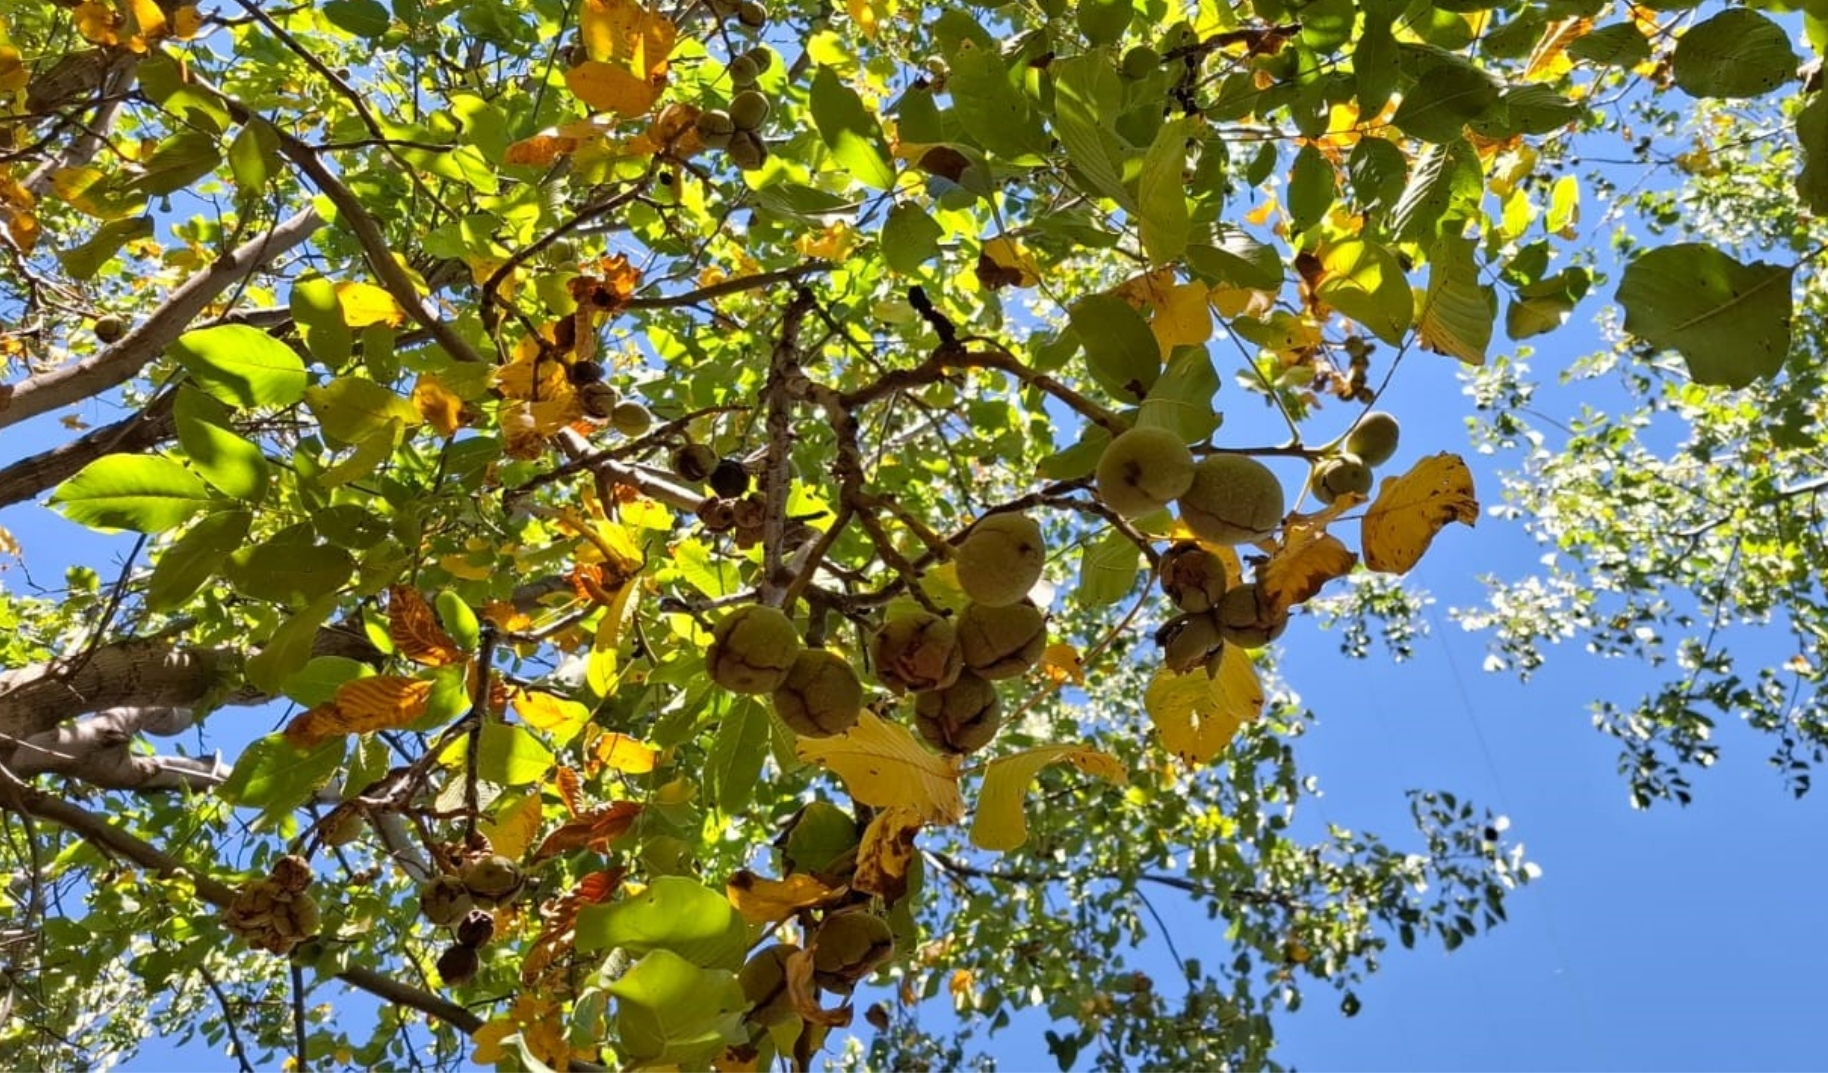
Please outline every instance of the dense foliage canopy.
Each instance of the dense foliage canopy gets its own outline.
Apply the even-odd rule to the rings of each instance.
[[[1596,0],[1017,0],[1002,4],[781,0],[330,0],[313,3],[19,0],[0,15],[0,427],[15,427],[0,483],[19,569],[0,590],[0,856],[8,870],[0,1055],[6,1066],[106,1066],[158,1032],[223,1047],[244,1067],[648,1067],[961,1066],[1024,1008],[1039,1008],[1061,1066],[1261,1067],[1274,1061],[1275,1018],[1318,989],[1344,1010],[1392,946],[1457,945],[1504,920],[1506,894],[1535,873],[1500,818],[1440,787],[1413,793],[1414,831],[1389,840],[1314,818],[1296,748],[1312,717],[1274,668],[1276,638],[1343,617],[1350,651],[1380,628],[1401,647],[1419,598],[1400,578],[1482,509],[1454,445],[1406,442],[1378,394],[1422,362],[1471,368],[1481,448],[1528,452],[1502,506],[1557,548],[1548,578],[1504,580],[1463,622],[1495,631],[1494,663],[1530,671],[1547,641],[1583,634],[1597,651],[1677,661],[1680,677],[1641,704],[1601,702],[1635,798],[1686,797],[1717,709],[1768,731],[1798,792],[1824,738],[1819,443],[1822,315],[1809,213],[1828,210],[1828,108],[1795,48],[1828,35],[1811,10]],[[1543,434],[1524,343],[1598,310],[1602,282],[1623,309],[1618,348],[1568,372],[1618,378],[1635,408]],[[1162,899],[1223,922],[1163,980],[1136,967],[1137,944],[1163,937]],[[1733,657],[1723,631],[1777,619],[1796,640],[1782,651]]]

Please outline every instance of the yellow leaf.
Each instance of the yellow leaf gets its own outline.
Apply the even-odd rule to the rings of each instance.
[[[645,78],[662,73],[676,38],[676,27],[667,17],[651,11],[633,0],[584,0],[579,16],[579,33],[590,60],[617,63]]]
[[[8,232],[15,245],[23,252],[28,254],[33,251],[42,232],[42,226],[34,213],[27,211],[15,211],[8,221]]]
[[[24,88],[30,80],[30,70],[24,65],[19,49],[9,45],[0,45],[0,92],[12,93]]]
[[[1032,287],[1040,281],[1040,272],[1032,256],[1017,243],[1006,237],[999,236],[983,242],[982,253],[1011,284],[1021,287]]]
[[[1224,646],[1217,675],[1209,677],[1203,669],[1181,676],[1165,669],[1158,671],[1145,690],[1144,705],[1166,748],[1185,763],[1195,766],[1207,763],[1222,752],[1243,724],[1259,716],[1265,696],[1247,651],[1236,645]]]
[[[12,533],[5,526],[0,526],[0,552],[18,558],[22,557],[22,548]]]
[[[543,132],[509,144],[504,151],[503,163],[513,165],[548,166],[561,157],[573,153],[580,143],[578,139],[547,132]]]
[[[452,392],[433,374],[421,374],[413,389],[411,399],[423,420],[430,425],[442,436],[449,438],[461,427],[462,400]]]
[[[185,4],[174,10],[171,21],[171,32],[174,37],[188,40],[199,34],[203,28],[203,20],[197,4]]]
[[[1075,646],[1065,642],[1057,642],[1050,645],[1045,649],[1042,660],[1042,669],[1050,680],[1059,683],[1070,681],[1078,685],[1085,685],[1084,664]]]
[[[1569,46],[1590,31],[1593,24],[1589,17],[1569,17],[1549,24],[1527,59],[1522,78],[1526,81],[1545,81],[1557,78],[1569,72],[1573,65],[1566,53]]]
[[[1274,307],[1276,297],[1273,292],[1253,289],[1224,286],[1215,286],[1209,293],[1209,299],[1213,307],[1224,317],[1228,319],[1245,316],[1260,320],[1267,317]]]
[[[357,281],[347,281],[336,284],[335,289],[346,323],[352,328],[360,328],[379,323],[398,327],[405,319],[404,311],[386,290],[373,284]]]
[[[528,690],[518,693],[513,700],[515,710],[523,721],[534,728],[550,734],[561,744],[567,743],[579,733],[590,720],[590,711],[585,705],[547,693]]]
[[[846,0],[847,11],[852,21],[867,39],[874,41],[884,21],[892,17],[896,11],[895,0]]]
[[[1358,558],[1326,530],[1327,525],[1345,511],[1361,503],[1364,497],[1352,492],[1340,496],[1323,511],[1315,514],[1293,515],[1286,520],[1277,549],[1257,570],[1256,579],[1272,613],[1279,613],[1310,599],[1329,581],[1350,573]]]
[[[440,625],[433,610],[417,590],[407,586],[397,585],[390,587],[388,595],[388,634],[398,652],[417,663],[428,666],[443,666],[465,661],[467,657]]]
[[[597,760],[608,768],[627,774],[643,774],[653,771],[657,765],[659,754],[656,749],[630,736],[614,732],[605,734],[595,742],[595,755]]]
[[[1367,567],[1375,571],[1400,574],[1409,571],[1428,549],[1434,537],[1447,523],[1457,521],[1472,527],[1477,522],[1478,506],[1470,472],[1461,457],[1445,452],[1420,460],[1407,474],[1383,480],[1377,497],[1363,519],[1361,542]]]
[[[895,807],[880,811],[872,818],[861,839],[857,852],[852,885],[855,889],[880,897],[888,904],[894,904],[906,896],[908,870],[914,854],[914,839],[923,823],[916,810],[904,807]]]
[[[922,746],[905,726],[885,721],[865,710],[856,725],[840,735],[824,738],[801,737],[796,749],[800,758],[822,765],[840,777],[855,801],[881,808],[903,805],[913,809],[928,823],[949,824],[959,821],[966,811],[958,785],[963,764],[959,757],[936,755]]]
[[[122,38],[119,33],[121,18],[109,5],[92,0],[85,0],[75,8],[74,15],[78,33],[86,40],[96,45],[111,46],[122,44]]]
[[[662,85],[636,75],[627,69],[600,61],[590,60],[568,70],[565,75],[566,84],[576,97],[596,111],[611,112],[624,117],[636,117],[646,114],[658,100]]]
[[[332,702],[316,706],[295,718],[284,730],[287,738],[302,749],[336,736],[404,727],[417,720],[424,712],[433,682],[396,676],[374,676],[346,682],[339,687]]]
[[[793,874],[779,880],[759,876],[747,869],[736,871],[727,884],[726,895],[731,904],[746,921],[753,924],[774,924],[786,919],[799,909],[824,904],[845,891],[843,887],[834,889],[808,874]]]
[[[488,838],[492,851],[515,860],[521,859],[538,833],[542,816],[541,796],[537,791],[525,795],[494,810],[493,817],[478,825],[479,831]]]
[[[1209,288],[1199,283],[1184,283],[1167,288],[1149,324],[1165,359],[1175,346],[1204,344],[1212,335],[1212,321],[1208,303]]]
[[[1100,751],[1080,746],[1057,745],[1038,748],[994,760],[987,766],[971,831],[971,841],[980,848],[1000,852],[1015,849],[1025,842],[1027,835],[1025,805],[1028,789],[1040,771],[1050,764],[1065,761],[1085,772],[1119,785],[1127,782],[1127,772],[1116,758]]]
[[[165,13],[155,0],[127,0],[127,5],[136,23],[136,33],[143,43],[165,35],[168,29]]]

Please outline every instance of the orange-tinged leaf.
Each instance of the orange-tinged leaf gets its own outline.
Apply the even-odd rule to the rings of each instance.
[[[568,70],[565,75],[565,83],[575,96],[596,111],[607,112],[630,118],[644,115],[651,110],[658,99],[662,86],[651,79],[638,76],[626,68],[590,59]]]
[[[647,8],[635,0],[584,0],[579,15],[579,33],[591,60],[618,62],[646,77],[662,72],[676,40],[677,29],[670,19]]]
[[[482,822],[477,829],[489,839],[492,852],[517,860],[521,859],[538,833],[542,815],[540,795],[535,792],[498,806],[490,819]]]
[[[581,778],[576,770],[568,766],[561,765],[555,770],[553,785],[567,811],[575,816],[580,812],[581,792]]]
[[[609,843],[628,831],[642,810],[642,806],[636,802],[620,801],[597,806],[568,820],[544,839],[531,858],[536,863],[559,854],[587,848],[599,851],[606,850]]]
[[[956,823],[966,812],[959,788],[962,761],[959,757],[937,755],[921,745],[904,725],[885,721],[866,710],[855,725],[842,734],[824,738],[802,737],[796,746],[800,758],[822,765],[839,776],[856,801],[884,809],[898,805],[912,808],[928,823],[943,824]]]
[[[0,45],[0,92],[12,93],[24,88],[30,80],[30,71],[25,65],[18,49],[10,45]]]
[[[1050,681],[1062,684],[1069,681],[1078,685],[1085,685],[1084,663],[1076,647],[1068,642],[1055,642],[1045,649],[1041,664],[1043,670]]]
[[[193,4],[183,4],[173,11],[170,28],[172,35],[180,39],[188,40],[198,35],[204,27],[203,18],[197,5]]]
[[[286,737],[296,746],[306,748],[336,736],[404,727],[415,721],[423,714],[433,686],[432,682],[395,676],[374,676],[343,683],[331,702],[319,705],[295,717],[285,730]]]
[[[817,988],[813,979],[815,967],[814,948],[806,948],[790,954],[783,965],[787,993],[796,1013],[809,1024],[830,1027],[843,1027],[851,1023],[852,1007],[847,1004],[828,1011],[819,1005]]]
[[[361,281],[346,281],[336,284],[335,290],[346,323],[352,328],[360,328],[379,323],[398,327],[405,319],[404,312],[391,294],[379,286]]]
[[[523,612],[510,601],[494,600],[485,605],[481,612],[481,617],[506,633],[517,633],[530,627],[532,623],[531,616]]]
[[[1145,691],[1144,706],[1165,747],[1183,762],[1193,766],[1206,764],[1221,753],[1244,724],[1260,715],[1264,702],[1263,689],[1247,652],[1237,644],[1223,647],[1218,674],[1210,677],[1203,669],[1179,676],[1163,668],[1155,674]]]
[[[165,35],[168,29],[167,19],[163,10],[155,0],[126,0],[128,8],[134,18],[136,33],[144,43]]]
[[[726,887],[727,898],[745,920],[753,924],[773,924],[784,920],[800,909],[825,904],[844,893],[844,887],[833,889],[810,875],[796,874],[777,880],[760,876],[747,869],[741,869],[732,875]]]
[[[417,663],[433,667],[449,665],[465,661],[465,654],[439,624],[434,611],[417,590],[407,586],[397,585],[389,588],[388,603],[388,634],[398,652]]]
[[[949,993],[957,1000],[967,1000],[971,994],[975,983],[975,975],[968,969],[957,969],[951,974],[947,985]]]
[[[509,144],[504,152],[503,163],[510,165],[548,166],[558,159],[573,152],[581,144],[578,139],[547,132],[542,132]]]
[[[1420,460],[1408,473],[1383,480],[1376,499],[1362,520],[1362,545],[1366,564],[1371,570],[1400,574],[1409,571],[1427,550],[1436,534],[1450,521],[1475,526],[1479,510],[1469,469],[1459,456],[1444,452]]]
[[[983,849],[1005,852],[1024,844],[1027,836],[1025,806],[1028,789],[1043,768],[1057,762],[1069,762],[1083,772],[1120,784],[1127,782],[1127,772],[1115,757],[1092,748],[1070,745],[1055,745],[1037,748],[994,760],[987,766],[971,831],[972,842]]]
[[[903,806],[881,810],[871,820],[862,837],[858,848],[852,886],[859,890],[881,897],[889,906],[897,903],[907,894],[908,872],[915,850],[915,838],[924,821],[915,810]]]
[[[1277,548],[1256,572],[1256,580],[1271,610],[1279,612],[1305,602],[1317,594],[1329,580],[1347,575],[1357,562],[1357,556],[1326,530],[1327,525],[1341,514],[1363,502],[1364,497],[1353,492],[1340,496],[1323,511],[1315,514],[1293,515],[1286,521]]]
[[[594,751],[595,759],[604,766],[625,774],[641,774],[651,772],[657,766],[659,753],[652,747],[632,737],[619,733],[612,732],[605,734],[596,741]]]
[[[1566,54],[1568,47],[1591,30],[1593,24],[1591,18],[1575,16],[1550,23],[1528,57],[1522,76],[1524,81],[1543,81],[1557,78],[1572,69],[1573,64]]]
[[[847,11],[852,21],[868,40],[875,41],[882,24],[895,13],[896,7],[895,0],[846,0]]]
[[[558,745],[567,744],[581,732],[590,719],[590,709],[581,703],[542,692],[527,690],[519,693],[514,699],[514,707],[521,719],[529,725],[552,736]]]
[[[572,951],[576,917],[584,906],[601,903],[613,895],[620,885],[624,869],[610,868],[585,875],[572,889],[545,900],[539,907],[542,929],[530,947],[522,963],[521,980],[531,988],[537,988],[547,970],[555,967],[562,973],[567,966],[566,957]]]
[[[462,399],[452,392],[433,374],[422,374],[416,382],[410,399],[424,421],[437,431],[439,435],[448,438],[454,435],[462,426]]]

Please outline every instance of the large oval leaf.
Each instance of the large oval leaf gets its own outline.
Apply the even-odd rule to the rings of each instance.
[[[182,464],[166,458],[154,456],[109,455],[90,463],[56,489],[50,500],[71,520],[94,529],[124,529],[156,534],[174,528],[209,506],[212,500],[208,488]]]
[[[186,333],[173,343],[170,351],[198,385],[210,395],[237,407],[290,406],[301,400],[308,382],[302,358],[287,345],[248,325],[223,325]]]

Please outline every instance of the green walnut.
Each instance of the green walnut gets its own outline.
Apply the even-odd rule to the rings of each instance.
[[[1026,515],[1010,512],[989,515],[978,522],[955,550],[955,566],[958,583],[972,600],[990,606],[1004,606],[1016,603],[1026,597],[1042,575],[1046,559],[1046,549],[1039,524]]]
[[[730,138],[726,151],[729,158],[739,169],[746,171],[757,170],[766,164],[768,157],[768,150],[764,141],[753,131],[737,130]]]
[[[890,617],[872,639],[871,656],[878,678],[894,692],[921,692],[945,688],[958,680],[963,664],[955,627],[951,621],[926,611],[906,611]]]
[[[1222,649],[1225,640],[1216,612],[1180,614],[1166,623],[1156,632],[1155,640],[1162,647],[1164,666],[1178,674],[1185,674],[1204,665]]]
[[[700,112],[695,121],[695,125],[700,139],[706,147],[714,149],[726,148],[736,129],[733,119],[728,112],[714,109]]]
[[[1114,438],[1100,457],[1095,474],[1097,493],[1109,507],[1126,518],[1134,518],[1162,508],[1188,491],[1194,481],[1195,465],[1191,451],[1178,435],[1159,427],[1133,428]]]
[[[525,875],[514,860],[499,854],[489,854],[466,863],[459,871],[459,880],[476,902],[486,905],[494,905],[511,901],[525,885]]]
[[[760,73],[758,64],[746,55],[739,55],[732,60],[727,69],[733,86],[740,89],[749,87],[754,85]]]
[[[942,751],[960,754],[971,753],[989,744],[1001,726],[1000,698],[994,684],[971,671],[962,671],[954,684],[944,689],[920,694],[915,703],[916,728],[925,740]]]
[[[881,918],[860,910],[835,913],[824,918],[813,938],[814,978],[821,988],[836,994],[849,995],[860,980],[891,957],[894,951],[893,937],[888,923]]]
[[[742,0],[738,7],[737,14],[738,21],[743,27],[754,30],[758,30],[764,27],[768,20],[768,12],[766,7],[757,0]]]
[[[1381,465],[1393,456],[1399,444],[1400,427],[1396,418],[1387,412],[1373,411],[1364,415],[1349,433],[1345,442],[1345,450],[1357,456],[1368,466],[1375,467]]]
[[[1184,541],[1172,546],[1161,558],[1159,568],[1163,592],[1182,612],[1199,613],[1214,609],[1230,585],[1225,563],[1221,556],[1196,542]]]
[[[593,382],[580,385],[575,389],[580,406],[587,415],[596,419],[614,421],[616,413],[621,406],[630,404],[623,403],[616,389],[611,385],[600,382]]]
[[[670,463],[673,472],[683,480],[699,483],[707,479],[719,461],[716,452],[708,445],[696,443],[687,443],[675,449],[671,454]]]
[[[1218,545],[1234,545],[1266,539],[1276,530],[1285,512],[1284,490],[1272,470],[1246,455],[1222,454],[1209,457],[1195,466],[1192,484],[1178,499],[1181,517],[1199,538]]]
[[[480,956],[474,947],[460,943],[456,943],[444,950],[436,962],[437,973],[446,986],[461,986],[473,980],[480,969]]]
[[[790,618],[778,608],[761,605],[745,605],[730,612],[714,628],[712,641],[706,653],[707,666],[713,681],[733,692],[747,694],[769,693],[783,685],[803,647],[799,633]]]
[[[862,709],[863,688],[857,673],[843,656],[825,649],[805,649],[798,654],[781,686],[774,690],[771,698],[777,713],[788,726],[803,737],[826,737],[842,733],[857,723]]]
[[[115,314],[106,314],[96,319],[93,324],[93,331],[98,340],[105,344],[112,344],[124,336],[127,330],[127,321],[122,316]]]
[[[455,927],[454,936],[460,944],[474,948],[480,948],[487,945],[493,939],[495,932],[495,923],[493,915],[486,910],[473,909]]]
[[[759,72],[764,73],[772,67],[775,58],[772,50],[765,46],[757,45],[745,51],[742,55],[753,63]]]
[[[973,602],[967,605],[960,615],[955,628],[964,666],[981,677],[993,681],[1018,677],[1033,668],[1043,657],[1046,645],[1046,615],[1031,602],[1023,601],[1000,608]]]
[[[765,122],[770,112],[770,106],[768,98],[760,92],[753,89],[745,89],[734,96],[729,105],[729,117],[737,130],[754,131],[759,129]]]
[[[745,963],[738,974],[738,980],[751,1007],[747,1017],[750,1022],[764,1026],[783,1023],[798,1016],[786,987],[786,962],[801,949],[794,944],[775,944],[761,950]]]
[[[1139,80],[1146,78],[1160,68],[1162,60],[1161,54],[1151,47],[1144,45],[1137,45],[1124,52],[1121,62],[1121,73],[1126,79]]]
[[[1226,641],[1247,649],[1261,648],[1282,635],[1288,624],[1287,611],[1275,612],[1264,603],[1259,586],[1253,582],[1235,588],[1227,593],[1217,612],[1220,632]]]
[[[632,401],[622,401],[614,406],[610,416],[612,427],[626,437],[637,437],[645,433],[653,424],[653,414],[642,404]]]
[[[473,907],[474,899],[460,878],[449,875],[440,875],[421,887],[419,894],[420,911],[431,923],[441,926],[453,925],[462,920]]]
[[[1354,454],[1342,454],[1321,459],[1310,472],[1309,486],[1318,502],[1331,505],[1340,495],[1368,493],[1372,485],[1373,475],[1370,467]]]

